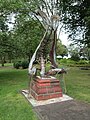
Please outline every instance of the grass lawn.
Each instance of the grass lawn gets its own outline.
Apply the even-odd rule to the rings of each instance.
[[[21,70],[23,69],[17,70],[10,67],[3,67],[5,68],[0,68],[0,120],[37,120],[37,119],[32,109],[31,105],[29,105],[29,104],[25,98],[21,95],[20,91],[23,89],[27,88],[29,79],[27,70]],[[85,101],[90,103],[90,70],[81,70],[77,67],[71,67],[73,68],[68,68],[68,73],[65,75],[64,76],[66,82],[67,90],[67,94],[72,97],[78,100],[80,100]]]
[[[21,94],[20,91],[28,86],[28,81],[29,79],[27,73],[28,73],[27,70],[18,70],[11,68],[7,68],[7,67],[3,69],[1,67],[0,70],[0,120],[37,120],[37,119],[32,109],[32,108],[27,101]]]
[[[64,76],[66,82],[67,90],[67,94],[75,99],[85,101],[90,103],[90,70],[82,70],[78,67],[72,67],[67,69],[68,73],[65,75]]]

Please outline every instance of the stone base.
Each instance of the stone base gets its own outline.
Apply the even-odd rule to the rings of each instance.
[[[34,79],[36,80],[31,81],[30,90],[30,94],[38,101],[42,100],[46,100],[54,98],[62,97],[62,89],[61,89],[59,80],[55,79],[57,78],[52,77],[48,78],[50,77],[46,78],[42,78],[38,77],[36,78]]]
[[[30,91],[26,90],[22,90],[22,93],[25,97],[31,104],[31,105],[35,107],[38,106],[50,104],[55,103],[60,103],[61,102],[73,100],[73,98],[72,98],[67,95],[63,94],[63,97],[53,98],[51,99],[38,101],[32,97],[28,97],[28,92]]]

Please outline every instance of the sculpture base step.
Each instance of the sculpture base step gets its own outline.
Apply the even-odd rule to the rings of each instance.
[[[62,89],[61,89],[59,80],[55,79],[57,78],[50,77],[46,78],[36,77],[32,82],[31,80],[30,91],[31,95],[37,100],[39,101],[40,100],[45,100],[49,99],[54,98],[62,97]]]

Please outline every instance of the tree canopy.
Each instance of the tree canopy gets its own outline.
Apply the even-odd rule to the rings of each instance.
[[[57,56],[61,55],[63,59],[64,56],[68,56],[68,50],[66,46],[62,44],[61,40],[59,40],[58,39],[56,52]]]
[[[0,45],[3,50],[1,51],[8,51],[8,49],[10,49],[9,51],[13,51],[15,54],[15,51],[19,51],[18,50],[24,54],[24,51],[29,57],[29,51],[30,53],[34,52],[35,48],[38,44],[43,34],[44,29],[42,29],[46,27],[46,22],[45,17],[46,17],[49,25],[51,17],[51,16],[55,14],[58,14],[60,17],[58,26],[59,25],[64,25],[62,26],[69,35],[69,38],[76,43],[84,44],[88,47],[90,47],[90,1],[88,0],[6,0],[0,0]],[[37,12],[37,10],[42,10],[46,13],[47,16],[43,16],[43,18],[38,17],[36,16]],[[13,22],[8,19],[10,19],[9,17],[10,15],[14,15],[15,20]],[[11,25],[9,24],[13,25],[13,29],[9,29],[11,28],[7,25]],[[5,37],[6,35],[6,40],[4,39]],[[30,43],[31,49],[29,46]],[[38,12],[39,15],[39,11]],[[21,51],[20,49],[21,47]]]
[[[89,35],[90,31],[90,1],[88,0],[63,0],[64,2],[64,8],[63,10],[64,16],[62,20],[65,25],[67,32],[68,30],[69,36],[69,37],[77,43],[80,42],[82,44],[86,44],[89,48],[90,46],[90,33]]]

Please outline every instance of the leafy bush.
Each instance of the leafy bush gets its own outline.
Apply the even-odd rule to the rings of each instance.
[[[28,68],[29,64],[29,62],[25,60],[26,61],[22,61],[21,65],[23,69],[24,69]]]
[[[13,68],[19,69],[21,66],[21,61],[16,61],[18,62],[14,62],[13,66],[15,67]]]
[[[67,59],[67,63],[70,64],[75,64],[75,61],[70,59]]]
[[[60,62],[61,63],[67,64],[67,59],[61,59]]]
[[[26,60],[22,60],[24,61],[18,61],[14,62],[13,66],[15,67],[13,68],[19,69],[21,66],[23,70],[24,69],[28,68],[29,64],[30,63]]]
[[[88,64],[90,62],[86,60],[81,60],[77,63],[80,64]]]

